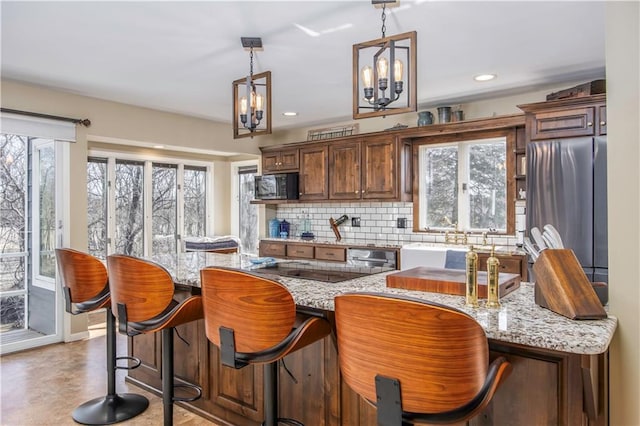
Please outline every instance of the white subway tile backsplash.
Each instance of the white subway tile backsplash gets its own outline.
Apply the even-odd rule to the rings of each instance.
[[[343,239],[356,240],[365,244],[369,242],[388,242],[400,244],[408,242],[445,243],[445,234],[413,233],[413,204],[409,202],[396,202],[392,203],[378,202],[351,202],[349,203],[328,203],[324,204],[312,203],[289,204],[277,205],[276,216],[279,220],[286,220],[291,223],[292,235],[299,236],[301,220],[306,217],[310,220],[311,230],[319,239],[332,240],[336,238],[329,225],[329,218],[336,219],[345,213],[349,217],[360,217],[361,223],[360,228],[352,227],[349,219],[340,229]],[[515,245],[518,241],[517,236],[503,236],[489,235],[487,242],[499,245]],[[517,227],[524,222],[524,203],[516,206],[517,213],[516,220]],[[482,235],[469,235],[469,244],[482,244]],[[397,220],[400,216],[406,219],[406,228],[397,228]]]

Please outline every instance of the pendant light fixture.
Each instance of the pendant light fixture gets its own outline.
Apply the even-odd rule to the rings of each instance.
[[[241,37],[242,46],[250,51],[250,73],[247,77],[233,81],[233,118],[234,138],[251,137],[271,133],[271,71],[253,74],[254,56],[254,49],[262,49],[262,39],[257,37]]]
[[[386,3],[396,3],[396,0],[371,0],[374,5],[382,4],[382,38],[353,45],[353,118],[356,119],[411,112],[417,110],[417,89],[416,80],[417,70],[416,49],[417,31],[386,37]]]

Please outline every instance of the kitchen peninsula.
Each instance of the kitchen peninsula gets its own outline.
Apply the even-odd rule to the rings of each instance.
[[[504,356],[513,364],[513,370],[488,408],[470,423],[475,425],[608,424],[608,347],[617,325],[617,318],[610,316],[604,320],[572,321],[534,304],[533,284],[522,283],[519,289],[501,299],[502,309],[496,310],[466,308],[463,297],[433,293],[410,291],[386,287],[387,272],[335,283],[328,283],[284,277],[278,278],[291,292],[301,312],[333,318],[333,299],[338,294],[363,291],[411,296],[458,308],[473,316],[484,328],[490,342],[491,357]],[[281,415],[298,419],[309,425],[358,425],[375,423],[375,410],[341,382],[334,336],[329,337],[285,358],[280,367]],[[175,341],[176,372],[178,380],[199,384],[203,390],[203,399],[185,404],[190,409],[214,421],[237,425],[258,425],[262,419],[262,369],[252,367],[236,370],[220,365],[217,348],[206,340],[203,320],[178,327],[180,338]],[[246,257],[238,254],[185,253],[180,255],[153,258],[171,272],[177,284],[199,291],[199,269],[209,265],[247,269],[255,268]],[[160,387],[160,337],[152,334],[133,337],[129,341],[129,354],[142,358],[143,367],[129,372],[128,380],[156,392]]]

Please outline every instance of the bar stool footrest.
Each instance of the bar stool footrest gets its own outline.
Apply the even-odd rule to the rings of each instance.
[[[175,386],[174,384],[174,389],[179,388],[190,388],[195,390],[197,394],[197,395],[190,397],[178,397],[174,396],[173,399],[174,402],[192,402],[197,400],[201,398],[202,394],[202,390],[199,386],[191,384],[176,384]]]
[[[278,418],[277,421],[278,424],[282,423],[285,424],[295,426],[305,426],[303,423],[298,421],[294,419],[286,418]]]
[[[122,356],[120,357],[116,357],[116,362],[121,360],[125,360],[132,361],[134,364],[131,366],[115,366],[116,371],[117,370],[132,370],[137,368],[140,367],[142,361],[139,358],[130,356]]]

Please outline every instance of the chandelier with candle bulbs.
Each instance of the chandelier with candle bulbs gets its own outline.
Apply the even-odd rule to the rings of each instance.
[[[355,119],[417,111],[416,62],[416,43],[417,35],[415,31],[387,37],[386,32],[386,3],[395,3],[395,0],[372,0],[373,5],[382,4],[382,38],[353,45],[353,115]]]
[[[271,71],[254,74],[254,49],[262,49],[262,39],[255,37],[241,37],[242,46],[250,51],[250,73],[247,77],[233,81],[233,103],[234,107],[233,118],[234,138],[250,137],[271,133]]]

